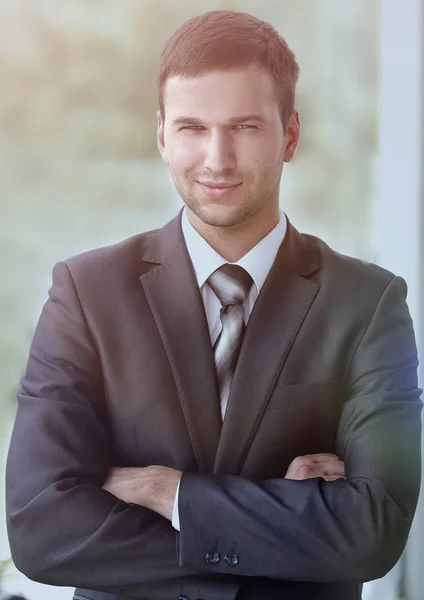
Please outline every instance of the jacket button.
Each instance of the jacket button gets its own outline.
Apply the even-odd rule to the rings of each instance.
[[[205,557],[207,562],[214,565],[218,563],[220,561],[220,557],[219,553],[215,552],[208,552]]]
[[[229,553],[225,555],[224,559],[228,566],[232,567],[236,566],[239,562],[239,557],[237,554],[233,553]]]

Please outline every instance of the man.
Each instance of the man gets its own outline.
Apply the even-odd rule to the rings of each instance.
[[[19,404],[7,463],[7,505],[9,538],[15,564],[29,577],[52,585],[76,585],[75,599],[141,598],[146,599],[359,599],[362,582],[383,576],[396,563],[404,548],[417,502],[420,479],[421,391],[417,382],[417,353],[403,279],[377,266],[338,254],[316,237],[300,234],[279,207],[279,190],[283,164],[293,159],[300,137],[300,119],[294,104],[298,68],[294,55],[272,26],[242,12],[214,11],[189,20],[166,43],[158,69],[158,146],[186,208],[163,228],[58,263],[53,269],[53,284],[35,333],[27,368],[18,395]]]

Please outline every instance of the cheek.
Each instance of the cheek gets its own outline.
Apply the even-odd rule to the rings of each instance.
[[[255,139],[241,140],[237,147],[237,155],[239,163],[256,170],[262,170],[268,168],[278,162],[282,150],[275,144],[258,137],[253,138]]]
[[[271,146],[263,147],[258,155],[258,163],[260,166],[261,171],[272,171],[276,169],[280,168],[284,160],[285,145],[283,148],[280,144],[276,144]]]
[[[171,145],[168,149],[168,153],[170,161],[177,169],[182,170],[190,169],[193,166],[199,163],[202,159],[202,153],[199,144],[188,141],[179,143],[178,145]]]

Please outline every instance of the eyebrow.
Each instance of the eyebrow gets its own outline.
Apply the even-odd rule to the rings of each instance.
[[[255,121],[263,123],[266,123],[266,119],[260,115],[255,114],[251,114],[238,117],[233,117],[227,121],[229,125],[238,124],[248,121]],[[182,124],[201,125],[206,124],[199,118],[182,116],[182,117],[175,118],[172,122],[172,126]]]

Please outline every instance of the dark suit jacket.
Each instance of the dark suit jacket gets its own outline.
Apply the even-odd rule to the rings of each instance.
[[[404,548],[416,506],[420,480],[421,391],[417,382],[417,353],[403,279],[375,265],[341,255],[314,236],[300,234],[291,224],[249,320],[222,429],[212,348],[202,300],[184,241],[179,215],[162,229],[138,235],[119,244],[88,252],[55,265],[53,282],[32,342],[28,364],[18,394],[19,403],[7,461],[6,488],[8,534],[15,566],[32,579],[52,585],[77,586],[75,597],[102,600],[130,597],[156,600],[175,599],[181,595],[191,600],[272,599],[352,600],[360,598],[361,582],[381,577],[396,563]],[[101,487],[111,466],[144,466],[156,464],[183,470],[179,500],[181,534],[167,520],[147,508],[123,502]],[[283,479],[289,464],[297,455],[332,452],[344,459],[347,477],[330,483],[321,478],[298,481]]]

